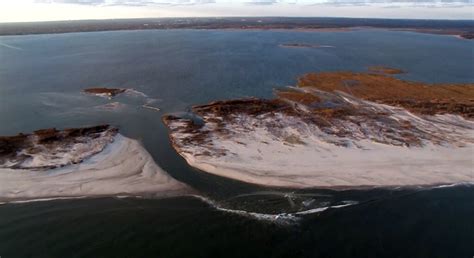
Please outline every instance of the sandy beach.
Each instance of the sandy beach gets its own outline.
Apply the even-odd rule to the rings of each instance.
[[[325,73],[307,75],[299,79],[299,87],[276,91],[277,98],[269,100],[255,98],[219,101],[193,107],[193,112],[203,121],[166,115],[163,120],[170,130],[170,138],[177,152],[192,166],[213,174],[258,185],[295,188],[354,188],[377,187],[424,186],[474,182],[474,126],[471,97],[473,85],[428,85],[394,79],[388,75],[396,69],[384,68],[385,74]]]
[[[250,132],[243,130],[234,124],[227,128],[235,133],[232,138],[216,137],[211,144],[217,149],[223,150],[230,155],[194,155],[201,150],[183,146],[180,153],[190,165],[210,173],[250,183],[269,186],[304,188],[314,187],[331,188],[390,187],[401,186],[437,185],[467,182],[474,182],[474,146],[471,142],[463,147],[449,146],[440,146],[429,143],[422,147],[413,147],[397,146],[378,143],[370,140],[361,140],[348,147],[335,145],[326,141],[329,136],[314,128],[308,129],[306,133],[295,127],[296,123],[288,124],[283,134],[290,135],[301,140],[301,143],[290,143],[277,138],[265,126],[260,126],[258,120],[251,119],[246,122],[257,126]]]
[[[185,193],[190,192],[190,188],[172,178],[155,163],[152,158],[139,142],[118,134],[110,144],[101,152],[80,163],[44,171],[37,171],[25,169],[18,169],[0,168],[0,200],[7,201],[49,198],[109,196],[133,196],[145,194],[158,197],[179,195]]]

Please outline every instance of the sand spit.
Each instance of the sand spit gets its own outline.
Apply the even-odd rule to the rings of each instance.
[[[161,109],[147,104],[143,104],[142,107],[148,109],[153,110],[159,112],[160,110]]]
[[[328,45],[311,44],[301,43],[289,43],[287,44],[281,44],[280,47],[289,48],[334,48],[334,46]]]
[[[438,35],[451,35],[456,37],[460,39],[469,40],[470,40],[474,39],[474,33],[472,30],[466,29],[444,29],[416,28],[390,28],[390,30],[399,31],[407,31],[412,32],[429,34]]]
[[[152,158],[139,142],[125,137],[119,134],[113,136],[98,134],[87,144],[81,147],[85,149],[87,145],[92,149],[96,149],[96,142],[107,142],[100,152],[90,151],[91,154],[76,164],[69,163],[57,165],[56,156],[47,155],[48,150],[37,153],[41,158],[42,163],[26,168],[22,166],[11,167],[4,164],[0,167],[0,201],[12,201],[51,198],[73,198],[103,196],[128,196],[145,195],[162,197],[179,195],[191,192],[190,188],[172,178],[155,163]],[[71,157],[82,156],[74,151],[79,148],[74,146],[66,148],[67,140],[62,139],[64,144],[56,148],[58,156]],[[29,157],[34,160],[39,157]],[[47,170],[43,164],[48,164]],[[59,167],[53,170],[51,166]],[[61,153],[62,149],[69,150]],[[31,162],[27,164],[35,164]]]
[[[461,34],[460,33],[459,38],[464,39],[470,40],[474,39],[474,32],[466,32]]]
[[[111,101],[115,96],[122,94],[130,99],[134,99],[143,102],[141,107],[152,110],[156,111],[160,111],[160,108],[156,107],[154,103],[159,102],[158,99],[151,98],[143,92],[134,89],[116,88],[88,88],[83,90],[83,92],[100,97],[106,98]],[[128,105],[120,102],[112,102],[106,104],[95,107],[100,110],[112,111],[122,109]]]
[[[437,185],[466,182],[474,183],[474,121],[472,121],[474,92],[473,85],[424,85],[420,83],[406,82],[378,74],[325,73],[309,75],[301,78],[299,87],[276,92],[278,98],[270,100],[252,99],[221,101],[193,107],[193,112],[203,120],[185,118],[169,115],[162,118],[170,130],[170,138],[176,150],[192,166],[214,174],[256,184],[285,187],[306,188],[310,187],[337,188]]]
[[[395,68],[383,66],[371,66],[367,69],[371,72],[383,74],[393,74],[391,75],[398,74],[403,74],[404,72],[403,70]]]
[[[114,97],[121,94],[126,94],[130,96],[139,97],[147,99],[150,101],[154,101],[151,99],[144,93],[140,91],[134,89],[120,88],[111,88],[99,87],[97,88],[87,88],[82,91],[84,92],[93,95],[110,98]]]

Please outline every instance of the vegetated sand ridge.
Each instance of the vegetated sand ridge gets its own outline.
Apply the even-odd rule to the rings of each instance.
[[[164,196],[173,196],[191,192],[190,188],[172,178],[155,163],[152,158],[139,142],[120,135],[115,128],[105,125],[91,127],[67,129],[60,131],[53,129],[40,130],[30,134],[20,134],[16,136],[0,137],[0,201],[6,201],[29,200],[33,199],[96,196],[114,196],[118,195],[133,196],[139,195]]]
[[[76,164],[81,162],[87,158],[102,151],[108,144],[112,142],[117,133],[117,129],[113,128],[108,125],[101,125],[85,128],[72,128],[59,131],[54,128],[38,130],[30,134],[21,134],[13,136],[0,137],[0,168],[23,169],[43,170],[56,168],[72,164]]]
[[[277,98],[269,100],[253,98],[213,102],[207,105],[194,106],[191,111],[199,117],[193,118],[168,115],[162,118],[170,130],[170,138],[177,152],[183,156],[190,165],[210,173],[251,183],[274,186],[303,188],[308,187],[350,188],[382,186],[436,185],[469,182],[474,182],[474,121],[474,84],[432,84],[404,81],[386,74],[401,74],[401,70],[378,66],[371,68],[369,73],[338,72],[312,73],[298,79],[298,87],[275,91]]]

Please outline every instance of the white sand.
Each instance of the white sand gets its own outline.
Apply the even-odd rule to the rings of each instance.
[[[172,196],[188,192],[190,188],[172,178],[157,165],[147,151],[136,141],[117,134],[114,141],[110,144],[100,153],[80,164],[67,166],[63,168],[44,171],[36,171],[0,168],[0,200],[5,201],[65,197],[100,196],[134,195],[149,194],[160,196]]]
[[[211,158],[197,157],[183,152],[183,156],[191,166],[213,174],[250,183],[273,186],[302,188],[309,187],[337,187],[386,186],[434,185],[467,182],[474,182],[474,150],[473,145],[457,149],[447,147],[429,146],[422,148],[410,148],[384,145],[365,141],[360,143],[365,149],[339,147],[321,143],[308,144],[303,146],[287,146],[278,141],[274,141],[265,137],[260,137],[270,144],[264,144],[254,139],[238,139],[245,145],[227,143],[226,148],[237,155],[230,157]]]
[[[379,142],[395,142],[386,138],[387,134],[378,130],[385,127],[376,121],[362,122],[358,125],[350,121],[341,121],[337,128],[351,129],[355,138],[339,137],[325,133],[316,126],[307,124],[297,118],[278,113],[268,116],[263,115],[256,117],[236,113],[237,118],[224,127],[231,132],[225,135],[213,132],[214,124],[208,120],[203,130],[208,130],[209,144],[181,144],[190,134],[178,129],[184,122],[177,120],[170,124],[172,138],[178,151],[191,166],[213,174],[255,184],[270,186],[302,188],[314,187],[343,188],[432,185],[460,183],[474,183],[474,123],[459,116],[449,115],[417,116],[403,109],[367,102],[363,102],[369,108],[389,113],[389,119],[408,121],[413,125],[423,144],[417,147],[406,147],[402,145],[381,143]],[[369,132],[370,138],[360,132]],[[288,137],[298,140],[288,141]],[[217,116],[212,119],[222,119]]]

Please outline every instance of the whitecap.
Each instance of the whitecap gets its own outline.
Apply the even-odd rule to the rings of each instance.
[[[144,108],[149,109],[156,111],[160,111],[160,108],[148,105],[149,104],[145,104],[141,106]]]
[[[214,201],[206,197],[198,195],[189,195],[200,200],[206,203],[210,206],[219,211],[235,214],[259,220],[267,221],[283,225],[293,225],[297,223],[306,215],[323,212],[329,209],[335,209],[342,208],[358,204],[358,201],[341,201],[342,204],[330,206],[320,207],[308,210],[290,213],[285,213],[271,214],[255,212],[243,210],[226,208],[221,206]]]
[[[473,182],[469,182],[457,183],[449,184],[439,185],[432,188],[449,188],[459,186],[472,186],[474,185],[474,181]]]
[[[8,203],[18,204],[29,203],[38,202],[42,202],[58,200],[62,200],[79,199],[83,199],[88,197],[86,196],[78,196],[76,197],[61,197],[43,198],[31,199],[19,200],[11,201]],[[3,204],[6,204],[6,202],[3,202]]]
[[[139,97],[148,98],[148,95],[143,92],[130,88],[131,89],[126,89],[124,93],[130,96]]]

